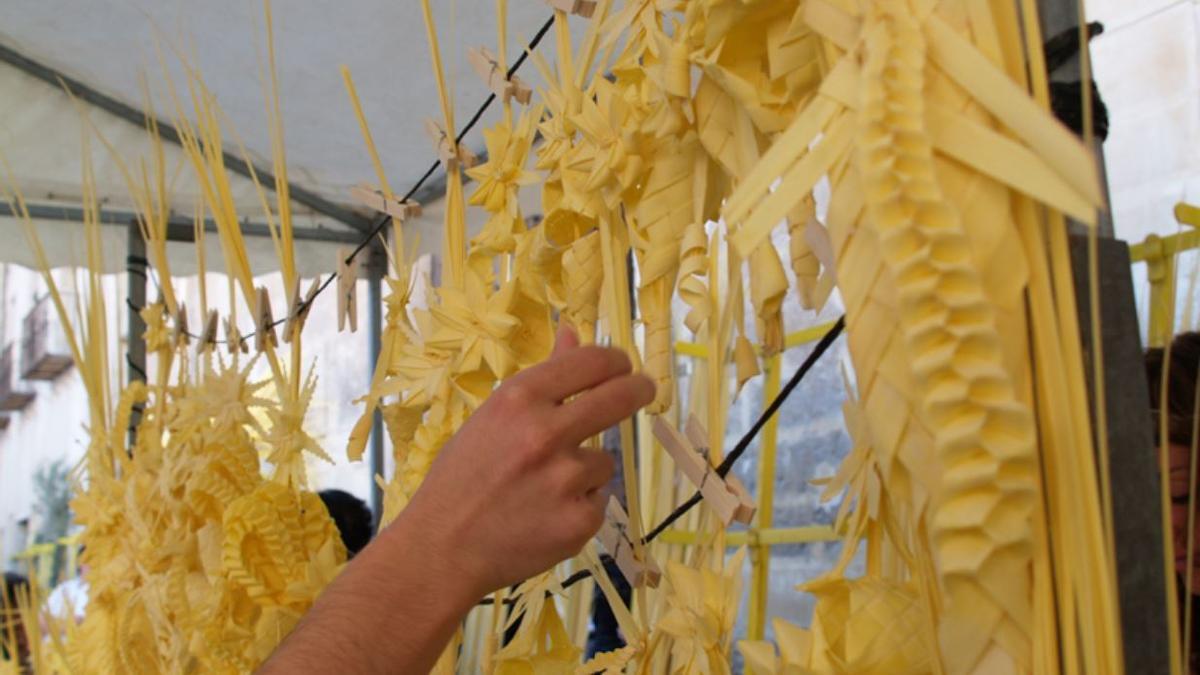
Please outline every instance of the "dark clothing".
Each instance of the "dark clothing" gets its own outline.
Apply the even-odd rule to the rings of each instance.
[[[589,659],[596,654],[615,650],[625,646],[626,642],[620,634],[617,622],[611,607],[598,585],[594,588],[592,626],[588,636],[585,656]],[[603,446],[614,458],[616,465],[616,470],[609,486],[610,494],[615,495],[623,507],[627,508],[624,491],[623,468],[621,457],[619,427],[607,429],[602,438]],[[632,596],[632,589],[612,558],[606,555],[602,558],[605,568],[619,595],[628,606]]]
[[[625,646],[626,642],[620,634],[618,624],[611,607],[598,584],[594,591],[592,625],[586,645],[586,658],[590,659],[597,654],[612,651]],[[616,590],[628,607],[632,596],[632,588],[622,575],[613,559],[605,555],[603,559],[605,568]]]

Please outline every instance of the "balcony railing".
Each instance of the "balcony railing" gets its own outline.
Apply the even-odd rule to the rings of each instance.
[[[39,380],[54,380],[71,366],[72,361],[64,330],[53,311],[50,299],[47,295],[36,303],[24,320],[21,355],[21,374],[24,379]]]
[[[34,398],[34,391],[18,377],[16,372],[15,345],[9,343],[0,353],[0,412],[10,412],[23,410]]]

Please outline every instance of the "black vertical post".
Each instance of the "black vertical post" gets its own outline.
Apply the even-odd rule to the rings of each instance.
[[[369,388],[374,376],[374,371],[381,353],[382,323],[382,279],[386,270],[387,261],[386,256],[380,246],[374,244],[370,247],[366,267],[368,289],[368,328],[367,332],[369,353],[367,375]],[[369,444],[371,482],[370,487],[370,504],[377,523],[381,519],[383,507],[383,495],[382,490],[375,477],[384,475],[383,421],[381,411],[377,408],[374,413]]]
[[[146,257],[146,245],[138,222],[134,220],[129,223],[127,233],[126,275],[127,279],[127,319],[126,366],[128,383],[146,382],[146,347],[144,337],[146,326],[139,312],[146,304],[146,293],[148,269],[148,261]],[[129,422],[128,437],[130,453],[136,441],[136,430],[141,420],[143,409],[142,403],[136,403],[133,407]]]
[[[1163,539],[1157,454],[1154,445],[1149,393],[1137,321],[1128,246],[1120,240],[1100,238],[1097,264],[1100,271],[1101,344],[1104,358],[1105,410],[1107,421],[1118,591],[1126,672],[1150,675],[1170,674],[1167,615],[1167,588],[1162,557]],[[1091,356],[1094,340],[1090,330],[1090,304],[1086,300],[1088,260],[1087,236],[1071,236],[1072,265],[1077,292],[1086,375],[1092,386]]]

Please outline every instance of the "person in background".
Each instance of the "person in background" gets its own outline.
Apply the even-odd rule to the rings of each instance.
[[[625,647],[627,643],[619,628],[615,613],[601,590],[597,587],[594,591],[591,629],[587,638],[585,658],[590,659],[598,654],[612,651]],[[602,561],[606,572],[619,596],[628,607],[632,603],[632,588],[621,572],[614,559],[604,554]]]
[[[1171,531],[1174,547],[1177,592],[1179,596],[1180,626],[1184,624],[1184,611],[1188,604],[1192,604],[1191,642],[1192,650],[1188,657],[1189,673],[1200,673],[1200,603],[1196,600],[1200,591],[1200,551],[1195,552],[1188,568],[1188,510],[1192,471],[1200,470],[1200,466],[1191,467],[1191,457],[1198,375],[1200,377],[1200,332],[1178,334],[1171,343],[1169,371],[1164,374],[1166,354],[1163,348],[1148,348],[1145,358],[1156,447],[1167,454],[1171,507]],[[1166,439],[1161,438],[1162,391],[1164,376],[1166,381]],[[1194,517],[1193,547],[1200,547],[1200,517]],[[1189,586],[1192,592],[1187,598]]]
[[[350,560],[370,542],[374,529],[372,513],[364,501],[347,492],[336,489],[326,489],[318,493],[335,524],[347,551],[347,559]]]
[[[86,564],[80,563],[75,577],[62,582],[53,589],[46,600],[46,609],[55,618],[64,621],[69,617],[73,618],[76,624],[81,623],[85,615],[89,596],[89,584],[86,577],[90,567]],[[77,560],[82,560],[84,548],[80,547]]]
[[[29,591],[29,582],[23,575],[5,571],[4,578],[3,591],[0,595],[0,663],[14,660],[9,650],[15,648],[15,660],[22,673],[31,672],[29,643],[20,612],[18,598]]]

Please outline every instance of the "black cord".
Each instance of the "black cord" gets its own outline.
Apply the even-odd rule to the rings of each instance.
[[[126,353],[126,362],[129,367],[141,376],[142,381],[148,381],[148,376],[145,370],[134,362],[130,354]]]
[[[812,368],[826,352],[843,330],[845,325],[845,317],[841,316],[816,344],[805,360],[755,422],[716,469],[717,473],[722,477],[726,476],[740,457],[744,454],[748,447]],[[642,539],[642,544],[646,545],[663,533],[666,529],[698,504],[702,499],[702,495],[698,490],[670,514],[646,535]],[[560,586],[565,589],[591,576],[590,570],[581,570],[566,578]],[[515,596],[502,601],[507,605],[515,604],[522,596]],[[490,605],[494,603],[493,598],[486,598],[477,603],[481,605]]]
[[[525,62],[528,56],[538,45],[553,25],[554,18],[552,15],[541,27],[530,43],[527,49],[523,51],[513,64],[506,72],[507,79],[511,79]],[[496,98],[495,94],[491,93],[455,137],[455,145],[460,144],[465,136],[478,122]],[[385,228],[391,217],[384,214],[379,216],[369,234],[352,252],[346,260],[347,265]],[[441,164],[441,160],[435,160],[422,176],[405,194],[399,201],[403,202],[413,197],[416,193],[435,172]]]
[[[507,78],[511,79],[517,72],[548,32],[553,25],[554,18],[552,15],[541,27],[527,47],[518,57],[506,72]],[[379,235],[391,220],[391,216],[383,214],[377,218],[368,234],[352,251],[344,261],[348,265]],[[456,136],[455,143],[459,144],[470,130],[476,125],[497,97],[492,92],[484,101]],[[441,160],[436,160],[399,201],[407,201],[418,191],[435,172],[441,164]],[[307,308],[337,277],[337,272],[332,272],[324,281],[310,300],[300,302],[295,309],[295,316],[303,313]],[[274,322],[270,327],[274,328],[287,322],[288,316]],[[255,331],[242,336],[242,341],[254,337]],[[140,312],[141,308],[137,308],[127,299],[130,309]],[[184,331],[188,338],[199,339],[199,336]],[[225,343],[227,340],[214,340],[218,343]],[[142,258],[143,263],[148,265],[148,261]]]
[[[742,456],[752,441],[821,356],[825,353],[844,328],[844,315],[826,333],[815,346],[813,350],[767,408],[762,413],[751,428],[744,435],[716,469],[717,473],[723,478],[727,475],[736,461]],[[648,543],[681,517],[691,508],[703,498],[698,490],[685,502],[643,538],[643,544]]]
[[[820,340],[805,361],[716,470],[721,477],[726,476],[734,464],[744,453],[754,439],[812,367],[828,349],[844,328],[844,315]],[[643,538],[642,544],[648,544],[702,500],[701,492],[696,492]],[[528,46],[505,73],[510,80],[552,27],[554,20],[553,15],[544,23]],[[344,261],[349,265],[387,225],[392,218],[385,214],[377,219],[372,229]],[[455,138],[456,146],[478,122],[497,97],[491,93]],[[437,159],[399,201],[406,201],[416,193],[441,165],[441,161]],[[328,276],[308,302],[301,301],[295,310],[296,314],[302,313],[337,277],[336,271]],[[582,570],[573,574],[563,581],[562,588],[567,588],[591,576],[591,571]],[[504,604],[511,605],[518,601],[520,596],[504,599]],[[272,328],[285,324],[287,318],[274,321]],[[129,361],[129,365],[146,378],[145,372]],[[478,605],[492,605],[494,600],[487,597]],[[127,304],[132,311],[141,311],[127,298]],[[252,332],[242,337],[243,341],[254,336]],[[189,338],[198,339],[196,335],[185,333]],[[215,340],[221,344],[228,341]]]

